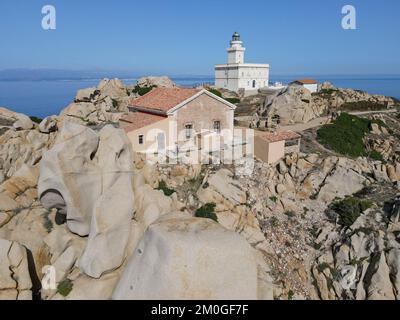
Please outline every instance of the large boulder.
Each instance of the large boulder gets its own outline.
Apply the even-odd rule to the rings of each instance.
[[[216,203],[216,210],[221,211],[232,210],[235,206],[246,203],[247,196],[245,191],[240,187],[239,183],[234,180],[232,172],[227,169],[221,169],[215,173],[216,174],[211,175],[207,181],[208,188],[200,188],[197,193],[199,200],[203,203]]]
[[[16,242],[0,239],[0,300],[28,300],[32,299],[32,283],[28,268],[28,262],[26,249]]]
[[[240,300],[257,298],[257,264],[253,251],[247,242],[239,235],[222,227],[212,220],[187,216],[181,213],[177,213],[164,216],[149,227],[133,253],[113,294],[113,298],[118,300],[123,299],[129,300],[140,299],[235,299]]]
[[[27,116],[23,114],[17,114],[17,120],[18,121],[14,122],[13,127],[15,130],[29,130],[33,128],[34,126],[34,125],[31,119]]]
[[[39,131],[42,133],[46,133],[46,134],[57,130],[57,116],[49,116],[42,120],[39,125]]]
[[[137,80],[137,86],[142,87],[152,87],[150,86],[162,87],[171,88],[176,86],[176,84],[170,79],[166,76],[156,77],[151,76],[149,77],[143,77]]]
[[[342,198],[346,196],[351,195],[363,189],[367,180],[364,176],[348,167],[338,166],[331,175],[326,178],[323,185],[320,190],[316,199],[324,202],[329,203],[336,198]]]
[[[265,113],[270,119],[274,118],[279,119],[281,125],[287,125],[295,123],[306,123],[313,119],[322,115],[327,106],[316,107],[312,102],[312,97],[310,91],[301,86],[291,85],[281,91],[279,91],[274,94],[267,97],[264,106]]]
[[[80,260],[80,267],[89,276],[98,277],[105,272],[119,267],[124,259],[125,249],[130,232],[129,223],[132,218],[134,209],[134,198],[132,180],[133,163],[131,145],[123,131],[107,125],[98,133],[86,127],[67,122],[62,128],[52,149],[45,153],[40,164],[40,177],[38,187],[39,196],[43,206],[49,209],[56,208],[60,214],[66,214],[68,227],[72,232],[82,236],[89,235],[88,244]]]

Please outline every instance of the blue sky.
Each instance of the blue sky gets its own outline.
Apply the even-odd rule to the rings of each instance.
[[[218,1],[160,0],[145,1],[127,0],[102,1],[89,0],[0,0],[0,69],[17,68],[50,68],[76,70],[104,70],[127,71],[137,74],[213,75],[213,64],[226,62],[226,49],[233,31],[239,31],[246,46],[246,62],[270,63],[272,74],[400,74],[400,0],[305,0],[270,1],[266,0],[222,0]],[[41,7],[47,4],[55,5],[57,12],[57,30],[45,32],[41,27]],[[348,3],[357,8],[357,30],[342,30],[341,25],[341,8]]]

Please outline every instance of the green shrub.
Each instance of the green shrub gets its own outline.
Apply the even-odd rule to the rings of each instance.
[[[207,90],[217,96],[222,98],[222,94],[219,90],[211,88],[210,88]]]
[[[159,182],[157,190],[159,190],[163,191],[164,195],[169,196],[171,196],[174,192],[175,194],[175,190],[168,188],[168,187],[165,181],[163,180],[159,181]]]
[[[384,159],[383,157],[382,154],[377,151],[374,150],[369,153],[369,158],[374,159],[372,160],[382,161],[383,163]]]
[[[0,137],[2,135],[10,129],[4,127],[2,128],[0,128]]]
[[[357,219],[361,214],[372,206],[372,202],[351,197],[338,201],[334,202],[331,204],[329,209],[334,211],[338,216],[338,223],[343,226],[350,227]]]
[[[278,199],[276,196],[273,196],[269,197],[269,199],[270,200],[275,203],[277,203]]]
[[[367,132],[368,134],[371,121],[367,119],[360,118],[343,112],[332,124],[328,124],[324,126],[317,131],[317,140],[324,146],[341,154],[353,157],[363,156],[367,155],[364,144],[363,139]]]
[[[41,123],[43,119],[40,118],[35,116],[30,116],[30,119],[34,122],[38,124],[39,124]]]
[[[64,280],[58,284],[57,291],[58,293],[65,297],[71,292],[73,287],[73,283],[69,279],[65,279],[67,280]]]
[[[218,219],[216,214],[215,211],[216,204],[214,203],[208,203],[196,210],[195,215],[195,217],[206,218],[211,219],[217,222],[218,222]]]
[[[112,102],[113,108],[118,108],[119,103],[118,102],[117,100],[113,99],[112,98]]]
[[[233,104],[237,104],[240,103],[240,99],[238,98],[225,98],[225,100]]]
[[[329,88],[331,89],[321,89],[318,93],[318,94],[323,95],[329,95],[329,96],[336,92],[339,92],[337,91],[339,90],[335,89]]]
[[[49,215],[50,212],[49,212],[45,214],[44,214],[43,218],[44,220],[43,225],[44,227],[47,231],[49,233],[51,232],[54,226],[53,223],[50,218]]]
[[[388,107],[384,104],[368,101],[358,101],[356,102],[347,102],[341,105],[340,109],[347,111],[371,111],[384,110]]]
[[[133,93],[136,93],[140,95],[141,96],[145,95],[146,94],[152,90],[153,89],[157,87],[157,86],[154,85],[149,87],[141,87],[137,85],[136,85],[133,91]]]

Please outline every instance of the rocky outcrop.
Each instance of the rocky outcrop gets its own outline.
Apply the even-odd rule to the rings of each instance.
[[[80,267],[87,274],[93,277],[99,277],[103,273],[114,269],[120,266],[123,260],[130,232],[130,221],[133,217],[134,205],[134,197],[132,185],[132,155],[131,146],[126,136],[122,131],[109,126],[104,127],[98,134],[86,127],[71,123],[65,123],[52,149],[45,153],[40,164],[40,176],[38,189],[41,202],[48,209],[56,208],[62,214],[66,215],[68,227],[72,232],[84,236],[89,235],[88,243],[80,261]]]
[[[30,118],[27,116],[21,113],[14,112],[8,109],[1,107],[0,108],[0,126],[7,126],[12,127],[16,130],[28,130],[33,129],[34,125]]]
[[[162,87],[171,88],[176,86],[176,84],[166,76],[157,77],[153,77],[149,76],[151,77],[143,77],[137,80],[137,81],[136,85],[143,88],[144,87],[154,87],[152,86],[158,87]]]
[[[321,299],[393,300],[398,298],[398,276],[399,264],[398,253],[400,247],[397,238],[398,223],[390,224],[384,221],[385,212],[380,208],[372,208],[361,215],[351,226],[346,228],[338,227],[328,224],[320,231],[316,241],[323,246],[322,252],[317,259],[313,269],[313,275]]]
[[[257,112],[261,115],[270,119],[270,121],[274,118],[279,120],[280,125],[287,125],[295,123],[306,123],[313,119],[322,115],[327,109],[329,105],[317,105],[313,103],[313,97],[309,91],[301,86],[291,85],[281,91],[279,91],[274,94],[267,97],[263,107]]]
[[[17,243],[8,240],[0,239],[0,300],[28,300],[32,299],[32,291],[31,293],[32,284],[28,268],[27,254],[26,249]]]
[[[118,79],[103,79],[96,88],[89,88],[78,91],[74,102],[62,111],[59,118],[61,124],[68,121],[83,125],[95,125],[111,123],[117,123],[120,118],[128,111],[127,107],[134,96],[130,96],[130,93],[127,87]]]
[[[58,121],[57,116],[49,116],[42,120],[39,125],[39,132],[47,134],[53,132],[57,130],[57,123]]]
[[[43,150],[47,149],[51,145],[54,140],[55,134],[43,134],[36,130],[28,130],[20,131],[8,130],[2,135],[0,135],[0,172],[3,172],[5,178],[11,177],[23,164],[34,165],[38,163],[42,156]]]
[[[17,114],[17,119],[15,123],[14,121],[13,128],[16,130],[28,130],[32,129],[34,125],[31,119],[27,116],[23,114]]]
[[[293,84],[281,90],[270,92],[267,94],[259,94],[248,97],[241,101],[235,113],[239,116],[238,121],[242,119],[250,122],[253,126],[259,119],[263,119],[261,125],[264,126],[264,119],[268,119],[268,127],[278,124],[283,125],[289,125],[297,123],[306,123],[316,118],[323,116],[332,109],[337,112],[341,110],[348,111],[354,111],[383,110],[395,107],[399,103],[392,98],[380,95],[372,95],[359,90],[336,88],[329,83],[325,83],[319,86],[319,92],[311,94],[308,90],[301,86]]]
[[[129,261],[113,295],[113,299],[257,299],[257,264],[252,250],[245,240],[233,232],[228,231],[213,221],[206,219],[188,217],[181,214],[164,216],[149,227]]]

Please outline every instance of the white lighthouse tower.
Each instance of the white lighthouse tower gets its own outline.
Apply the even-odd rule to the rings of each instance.
[[[241,40],[239,33],[235,32],[230,42],[230,46],[227,50],[228,54],[228,60],[227,64],[220,64],[215,66],[215,86],[237,92],[240,90],[244,90],[246,92],[259,90],[257,89],[268,86],[269,78],[269,64],[257,64],[245,63],[244,57],[245,49]]]
[[[230,43],[230,47],[227,49],[228,53],[228,64],[243,64],[244,62],[244,54],[246,49],[242,46],[244,44],[243,43],[240,39],[240,35],[236,32],[235,32],[232,37],[232,41]]]

